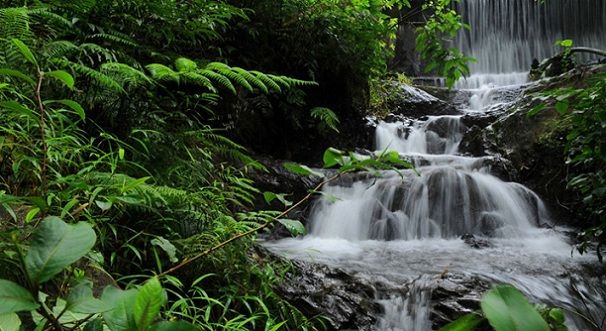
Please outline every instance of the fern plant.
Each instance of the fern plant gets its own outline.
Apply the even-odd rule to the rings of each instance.
[[[280,93],[284,89],[288,89],[300,86],[317,86],[316,82],[263,73],[258,71],[250,71],[237,67],[232,67],[226,64],[218,62],[212,62],[200,67],[195,61],[185,58],[178,58],[174,64],[176,71],[171,68],[161,64],[150,64],[146,66],[153,78],[160,82],[165,81],[174,82],[180,84],[194,84],[205,88],[216,93],[219,87],[225,88],[233,93],[237,93],[236,86],[242,87],[250,92],[254,92],[257,89],[264,93],[268,93],[272,90]]]

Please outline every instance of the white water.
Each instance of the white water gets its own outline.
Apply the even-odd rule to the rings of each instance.
[[[396,150],[416,164],[418,173],[404,170],[401,174],[386,172],[378,178],[367,175],[352,176],[348,181],[324,186],[323,197],[313,205],[308,224],[309,234],[303,238],[281,240],[264,244],[271,250],[288,257],[341,268],[364,279],[380,278],[396,287],[405,284],[409,289],[406,295],[379,296],[376,301],[384,307],[384,315],[378,318],[374,329],[397,331],[407,330],[422,331],[431,330],[430,314],[431,292],[445,272],[478,277],[492,283],[512,283],[536,300],[573,310],[580,308],[581,302],[571,291],[566,274],[579,273],[583,263],[595,263],[595,256],[571,256],[572,248],[560,232],[538,226],[551,223],[547,212],[539,196],[520,184],[505,182],[490,174],[487,157],[469,157],[458,155],[458,147],[466,129],[459,116],[432,116],[408,123],[379,123],[376,130],[376,150]],[[579,284],[586,296],[591,311],[603,315],[604,305],[599,288]],[[458,238],[465,234],[472,234],[477,238],[484,238],[492,244],[489,248],[473,249]],[[584,327],[572,318],[569,322],[572,330],[580,330]]]
[[[606,47],[606,2],[602,0],[551,0],[542,2],[538,1],[510,0],[462,0],[454,4],[464,21],[471,25],[471,30],[461,32],[454,44],[465,54],[476,58],[477,62],[470,65],[472,76],[458,83],[458,88],[479,88],[488,84],[501,86],[524,83],[533,60],[541,61],[554,55],[560,51],[554,42],[565,39],[572,39],[575,46],[602,48]],[[579,61],[595,60],[590,56],[579,57]]]
[[[433,116],[407,123],[379,123],[376,130],[376,150],[397,150],[416,165],[418,172],[404,171],[400,174],[386,172],[379,178],[362,175],[323,187],[323,198],[316,201],[310,214],[307,237],[263,243],[271,250],[288,258],[323,264],[344,270],[364,282],[380,281],[396,289],[406,287],[406,293],[378,293],[376,300],[384,309],[374,328],[383,331],[427,331],[433,329],[430,320],[432,290],[443,282],[444,274],[475,277],[491,283],[511,283],[526,293],[534,301],[565,308],[571,330],[585,330],[589,327],[576,314],[591,315],[600,322],[606,309],[604,280],[583,276],[585,266],[597,263],[595,255],[576,255],[562,232],[540,226],[551,224],[547,210],[537,195],[520,184],[503,181],[491,174],[490,158],[460,156],[457,150],[466,130],[459,116]],[[481,113],[504,100],[501,87],[525,84],[532,59],[549,57],[558,51],[553,45],[556,39],[572,38],[578,46],[602,47],[606,45],[606,3],[602,0],[547,0],[544,8],[532,0],[462,0],[459,5],[465,21],[472,24],[473,30],[459,37],[455,43],[466,53],[479,59],[471,66],[472,76],[456,84],[459,89],[471,89],[465,111],[470,114]],[[490,242],[490,248],[473,249],[458,238],[466,233]],[[570,284],[574,279],[577,283],[574,288]]]
[[[431,291],[441,280],[440,275],[446,272],[477,277],[496,283],[512,283],[536,300],[573,310],[580,307],[580,301],[571,292],[566,275],[580,269],[582,264],[596,262],[593,256],[571,256],[572,248],[559,232],[538,226],[551,223],[545,207],[537,195],[520,184],[504,182],[491,174],[485,158],[458,156],[458,147],[465,129],[460,116],[433,116],[410,123],[379,123],[376,132],[376,150],[392,149],[413,160],[420,175],[406,170],[402,175],[386,171],[382,177],[358,176],[339,184],[326,185],[323,197],[316,202],[311,213],[306,237],[266,243],[267,248],[293,259],[299,259],[341,268],[365,279],[381,278],[395,286],[406,283],[409,288],[407,295],[394,295],[376,298],[386,311],[377,321],[376,330],[402,331],[407,330],[422,331],[431,330],[430,315]],[[603,313],[603,303],[598,289],[581,286],[592,311]],[[479,238],[486,238],[492,245],[486,249],[472,249],[458,237],[470,233]],[[571,319],[569,323],[573,330],[584,328]]]

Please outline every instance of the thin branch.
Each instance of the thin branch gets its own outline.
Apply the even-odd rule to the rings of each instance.
[[[181,263],[159,274],[158,278],[169,274],[195,261],[212,253],[233,242],[257,232],[267,227],[286,215],[299,206],[308,200],[321,188],[326,184],[334,180],[342,174],[339,173],[323,181],[310,191],[306,196],[271,220],[260,226],[234,236],[229,239],[214,246],[190,258],[185,258]]]
[[[42,151],[41,178],[41,193],[45,195],[47,182],[46,176],[47,168],[47,159],[48,147],[46,141],[46,113],[44,105],[42,101],[41,93],[41,89],[44,76],[43,72],[39,70],[38,73],[38,79],[36,89],[36,98],[40,114],[39,127],[40,125],[40,136],[42,147]]]
[[[43,307],[43,308],[38,309],[38,312],[48,321],[49,321],[55,330],[56,331],[62,331],[64,330],[62,326],[58,320]]]

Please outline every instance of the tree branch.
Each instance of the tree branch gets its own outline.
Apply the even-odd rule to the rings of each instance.
[[[190,258],[187,258],[177,265],[159,274],[158,278],[169,274],[195,261],[212,253],[233,242],[257,232],[267,227],[286,215],[312,197],[315,192],[316,192],[326,184],[334,180],[342,174],[338,173],[320,183],[303,198],[293,205],[271,220],[260,226],[240,234],[236,235],[231,238],[212,247]]]

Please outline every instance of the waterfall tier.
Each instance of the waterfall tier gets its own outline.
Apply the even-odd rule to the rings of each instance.
[[[561,50],[554,43],[559,40],[572,39],[575,45],[587,47],[606,48],[606,3],[602,0],[550,0],[546,1],[504,0],[462,0],[455,3],[456,10],[462,15],[463,21],[471,26],[470,30],[461,32],[454,44],[467,55],[475,57],[478,62],[470,64],[472,76],[457,85],[461,88],[477,88],[488,83],[500,86],[523,83],[534,59],[540,60],[553,56]],[[587,61],[595,58],[584,56],[580,60]]]

